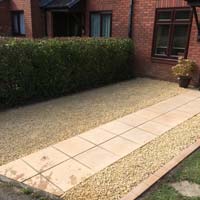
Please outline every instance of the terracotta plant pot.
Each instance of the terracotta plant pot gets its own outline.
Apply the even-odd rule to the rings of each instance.
[[[188,87],[190,83],[192,78],[187,76],[180,76],[179,79],[179,86],[184,88],[188,88]]]

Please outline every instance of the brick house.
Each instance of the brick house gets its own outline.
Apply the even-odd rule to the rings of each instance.
[[[194,6],[200,5],[200,1],[198,0],[0,0],[0,34],[18,36],[24,36],[33,38],[44,37],[58,37],[81,36],[104,37],[121,37],[125,38],[132,37],[135,47],[134,58],[135,73],[139,76],[145,76],[168,80],[173,80],[171,73],[171,66],[175,64],[178,56],[184,56],[193,59],[200,66],[200,42],[197,41],[198,31],[200,34],[200,27],[198,30],[198,9],[195,13],[195,7],[191,8],[188,4],[188,1]],[[199,84],[199,73],[197,72],[193,82]]]

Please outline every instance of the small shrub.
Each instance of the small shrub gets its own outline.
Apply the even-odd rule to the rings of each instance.
[[[178,64],[176,66],[172,67],[172,72],[174,76],[179,77],[181,76],[190,77],[192,76],[192,72],[195,70],[196,66],[196,64],[194,63],[195,62],[189,59],[184,59],[183,57],[179,57],[178,62]]]
[[[132,77],[132,71],[130,63],[133,48],[132,47],[132,41],[127,39],[106,39],[75,38],[71,39],[31,40],[26,39],[20,40],[14,39],[2,40],[0,43],[0,105],[7,106],[11,106],[21,104],[29,100],[36,99],[51,98],[86,89],[127,79]]]
[[[31,189],[27,188],[23,188],[22,191],[23,194],[27,195],[31,195],[33,192]]]

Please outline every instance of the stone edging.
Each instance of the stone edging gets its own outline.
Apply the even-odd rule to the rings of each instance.
[[[200,147],[200,139],[194,143],[184,150],[177,156],[175,157],[161,168],[147,178],[138,185],[131,190],[127,195],[120,199],[123,200],[135,200],[138,198],[145,192],[149,189],[158,181],[164,176],[168,173],[184,160],[186,158],[189,156]]]

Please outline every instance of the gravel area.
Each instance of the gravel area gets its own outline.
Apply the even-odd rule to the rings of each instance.
[[[180,151],[184,149],[188,146],[196,141],[200,136],[200,115],[198,115],[185,122],[173,129],[167,132],[163,135],[140,149],[137,150],[126,157],[115,163],[109,167],[96,174],[80,184],[76,187],[67,192],[64,198],[66,200],[108,200],[118,200],[126,194],[136,185],[142,181],[172,159],[172,158],[180,153]]]
[[[26,155],[55,143],[63,140],[95,127],[101,124],[105,123],[161,101],[185,91],[184,89],[179,88],[177,84],[168,82],[143,78],[140,78],[120,83],[104,87],[49,101],[5,111],[0,113],[0,165],[2,165],[13,160]]]

